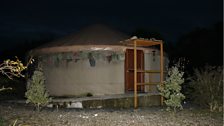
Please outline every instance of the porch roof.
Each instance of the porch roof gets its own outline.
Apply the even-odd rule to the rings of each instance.
[[[134,43],[136,43],[136,46],[150,46],[159,45],[163,43],[163,41],[161,40],[157,40],[153,38],[152,39],[148,39],[138,38],[135,36],[131,38],[124,41],[121,41],[122,44],[130,46],[134,46]]]

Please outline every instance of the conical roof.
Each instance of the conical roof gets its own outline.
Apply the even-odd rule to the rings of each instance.
[[[120,41],[130,38],[129,36],[121,32],[109,27],[105,25],[100,24],[96,24],[87,27],[74,34],[69,35],[64,37],[60,39],[49,43],[41,47],[53,47],[64,46],[83,45],[120,45]]]

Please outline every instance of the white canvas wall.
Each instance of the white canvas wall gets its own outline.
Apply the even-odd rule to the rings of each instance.
[[[51,95],[58,96],[69,96],[80,95],[88,93],[92,93],[94,95],[116,94],[123,94],[124,92],[124,61],[113,61],[109,63],[106,61],[100,60],[96,60],[96,65],[95,67],[91,67],[88,59],[74,63],[76,62],[69,62],[67,66],[65,65],[60,65],[59,67],[46,65],[44,69],[44,72],[47,79],[46,80],[46,86],[49,91]]]
[[[80,60],[76,62],[72,61],[67,64],[62,62],[57,66],[53,64],[49,64],[45,63],[44,66],[44,73],[46,77],[46,85],[47,89],[51,95],[56,96],[75,96],[84,95],[88,93],[95,95],[118,94],[125,94],[125,83],[124,78],[125,80],[124,67],[124,60],[111,61],[110,63],[106,60],[100,59],[96,60],[96,65],[93,67],[91,67],[88,59]],[[154,57],[151,49],[146,50],[148,51],[144,51],[145,66],[145,70],[160,70],[160,55],[158,49]],[[152,74],[150,75],[146,73],[145,76],[145,82],[149,82],[149,77],[151,82],[160,82],[160,74]],[[145,91],[157,92],[156,86],[145,86]],[[164,70],[166,70],[168,62],[167,56],[164,60],[165,65],[164,66]]]

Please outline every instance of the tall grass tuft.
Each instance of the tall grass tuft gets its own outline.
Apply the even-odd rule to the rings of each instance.
[[[194,101],[195,103],[200,105],[200,106],[209,108],[211,112],[212,111],[216,111],[217,110],[222,111],[223,107],[223,67],[219,66],[208,66],[208,65],[203,68],[194,70],[194,76],[190,78],[191,82],[191,86],[193,87],[194,91],[192,95],[193,98],[194,96]]]

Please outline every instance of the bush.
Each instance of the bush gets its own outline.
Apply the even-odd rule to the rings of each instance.
[[[191,86],[193,87],[194,91],[192,95],[193,98],[195,98],[194,101],[195,103],[200,105],[200,106],[209,108],[211,112],[212,111],[218,110],[223,107],[223,68],[221,67],[206,66],[203,68],[194,70],[194,75],[195,76],[191,77]]]
[[[165,99],[164,101],[165,103],[168,107],[167,109],[170,110],[172,108],[176,113],[176,109],[183,109],[182,104],[181,106],[182,99],[183,101],[185,97],[181,92],[181,85],[184,81],[184,80],[183,76],[184,72],[180,72],[177,66],[174,66],[168,70],[168,76],[164,82],[164,86],[158,86],[160,93]]]
[[[27,99],[27,103],[32,103],[36,106],[38,111],[40,110],[40,106],[43,106],[48,104],[51,100],[51,98],[49,98],[49,95],[47,91],[46,92],[45,83],[44,85],[45,80],[44,75],[41,69],[40,68],[36,70],[35,70],[33,75],[31,79],[29,81],[28,79],[27,86],[27,93],[26,91],[25,95]]]
[[[4,124],[4,120],[0,115],[0,126],[3,126]]]

